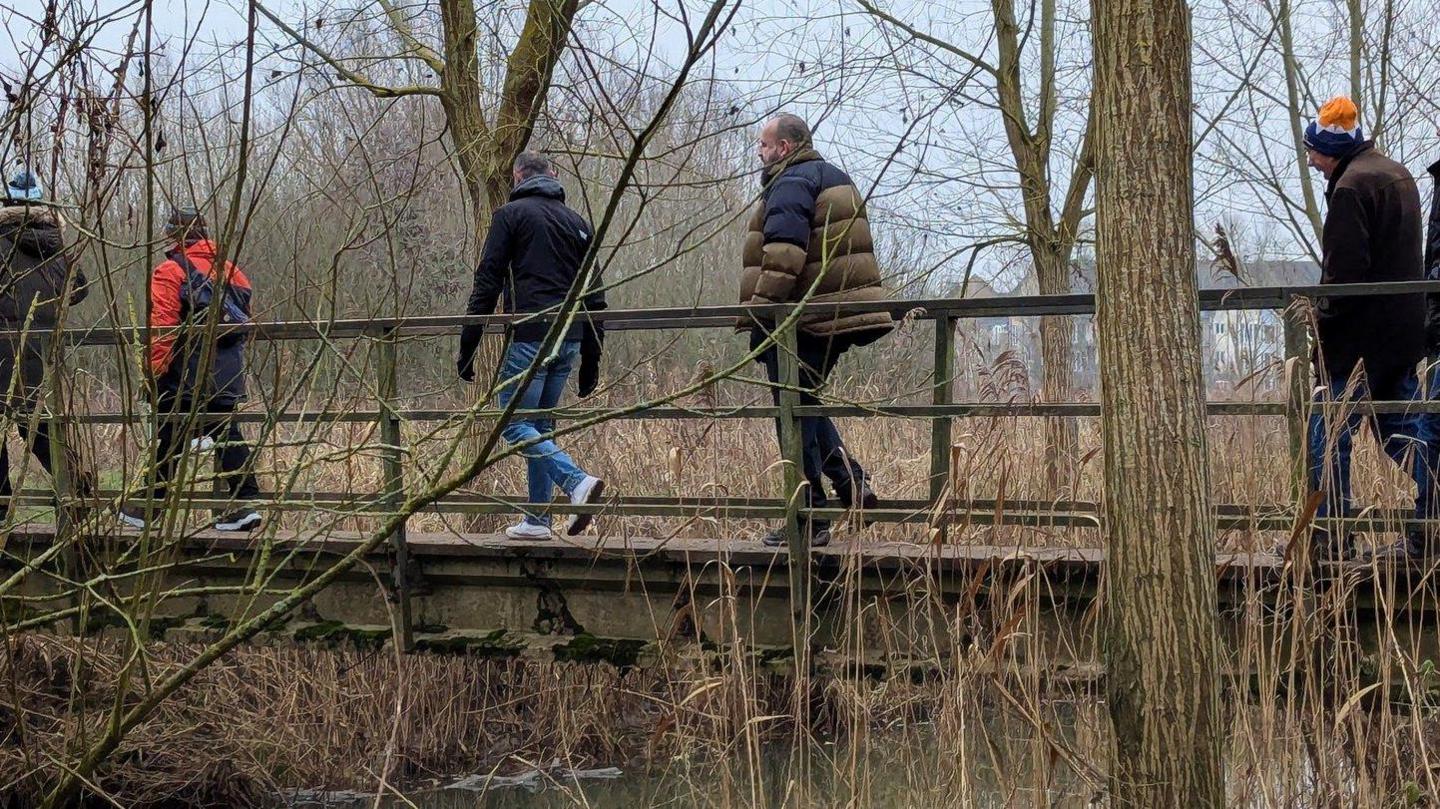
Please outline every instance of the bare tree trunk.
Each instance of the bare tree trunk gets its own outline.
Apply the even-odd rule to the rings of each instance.
[[[441,3],[444,58],[441,99],[455,156],[463,178],[474,225],[476,251],[483,244],[491,213],[507,201],[511,183],[511,162],[528,144],[537,118],[544,105],[555,67],[563,53],[579,7],[579,0],[530,0],[523,28],[507,62],[505,76],[493,123],[488,123],[481,96],[475,6],[473,0],[445,0]]]
[[[1092,0],[1096,84],[1098,313],[1105,472],[1105,520],[1109,543],[1105,570],[1106,608],[1103,654],[1107,669],[1106,689],[1117,749],[1109,786],[1116,808],[1221,807],[1224,801],[1213,524],[1210,510],[1194,252],[1189,14],[1184,0]]]
[[[1363,102],[1362,63],[1364,47],[1364,18],[1361,0],[1346,0],[1349,29],[1348,33],[1349,55],[1349,75],[1350,95],[1359,110],[1364,110]]]
[[[1318,244],[1322,228],[1322,222],[1318,202],[1309,178],[1308,160],[1304,148],[1302,116],[1303,116],[1298,57],[1295,52],[1292,18],[1293,9],[1290,0],[1279,0],[1278,20],[1285,74],[1289,120],[1297,171],[1299,176],[1305,215],[1310,224],[1314,243]]]

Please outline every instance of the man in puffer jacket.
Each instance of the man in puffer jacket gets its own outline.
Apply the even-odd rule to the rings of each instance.
[[[65,306],[77,304],[86,296],[86,278],[66,256],[64,220],[57,209],[44,204],[45,191],[33,173],[23,169],[9,180],[0,199],[0,330],[19,332],[0,339],[0,397],[5,418],[15,426],[22,439],[47,471],[52,471],[51,440],[48,423],[40,419],[32,423],[32,415],[44,392],[45,361],[43,337],[61,326]],[[89,470],[83,466],[74,440],[64,440],[68,464],[77,491],[82,497],[90,495]],[[12,492],[4,434],[0,431],[0,520],[9,514]]]
[[[816,394],[846,349],[876,341],[895,327],[890,313],[826,313],[822,305],[885,300],[863,198],[847,173],[825,161],[813,147],[811,131],[802,118],[782,113],[764,124],[757,147],[762,166],[763,194],[752,215],[744,245],[740,303],[753,305],[807,301],[807,310],[798,321],[797,341],[802,405],[820,404]],[[802,450],[809,508],[826,507],[825,476],[829,478],[843,507],[875,508],[877,500],[862,466],[849,454],[831,419],[821,416],[801,418]],[[759,318],[742,318],[738,328],[750,331],[752,350],[769,338],[775,324]],[[828,544],[830,537],[828,522],[814,518],[800,528],[814,546]],[[779,382],[778,355],[773,344],[758,356],[772,385]],[[781,545],[784,533],[777,528],[763,538],[766,545]],[[773,398],[778,402],[779,388],[772,387]]]

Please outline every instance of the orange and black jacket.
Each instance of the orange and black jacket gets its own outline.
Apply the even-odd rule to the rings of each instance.
[[[245,368],[244,353],[247,340],[244,334],[218,334],[208,328],[207,307],[196,306],[198,287],[209,284],[213,301],[220,302],[222,291],[249,316],[252,292],[249,280],[237,265],[225,261],[223,274],[217,276],[215,244],[202,239],[168,253],[168,258],[154,269],[150,285],[149,368],[160,398],[174,403],[234,405],[245,398]],[[184,268],[186,262],[194,271],[193,275]]]

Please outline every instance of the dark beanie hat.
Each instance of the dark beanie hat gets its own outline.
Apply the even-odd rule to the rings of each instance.
[[[164,227],[165,234],[170,237],[182,237],[187,241],[193,241],[208,238],[207,227],[204,217],[195,207],[187,206],[181,206],[172,209],[169,217]]]

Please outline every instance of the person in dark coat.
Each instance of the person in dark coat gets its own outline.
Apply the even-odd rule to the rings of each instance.
[[[1359,400],[1418,401],[1423,397],[1417,367],[1426,352],[1426,302],[1424,294],[1320,298],[1317,302],[1318,364],[1321,377],[1317,407],[1310,424],[1310,483],[1313,491],[1324,491],[1317,517],[1351,513],[1350,461],[1353,433],[1368,419],[1388,455],[1411,475],[1417,486],[1415,516],[1424,519],[1435,513],[1435,468],[1437,439],[1431,418],[1422,413],[1365,413]],[[1325,175],[1328,208],[1322,234],[1322,285],[1408,281],[1423,279],[1421,204],[1416,180],[1403,166],[1380,154],[1358,125],[1358,111],[1350,98],[1336,97],[1323,106],[1304,134],[1310,165]],[[1317,529],[1316,545],[1326,556],[1346,556],[1352,551],[1351,540]],[[1409,531],[1402,549],[1411,555],[1425,552],[1425,533]]]
[[[0,330],[13,332],[0,339],[0,394],[4,415],[48,473],[53,468],[50,428],[45,420],[32,420],[33,413],[45,392],[45,336],[62,326],[65,307],[80,303],[87,294],[85,276],[66,254],[64,219],[56,208],[44,204],[46,195],[39,181],[29,170],[21,170],[9,180],[0,199]],[[76,492],[86,498],[91,493],[90,470],[83,463],[74,440],[67,435],[62,444]],[[0,432],[0,518],[8,516],[13,491],[9,473],[9,455]]]
[[[812,304],[869,302],[886,299],[863,198],[847,173],[825,161],[812,145],[812,134],[805,120],[782,113],[764,124],[757,145],[762,168],[762,194],[752,213],[742,252],[741,304],[806,303]],[[796,335],[802,405],[821,404],[816,395],[846,349],[875,341],[892,331],[895,325],[889,312],[833,313],[818,309],[801,315]],[[820,415],[800,418],[803,462],[809,508],[826,508],[825,478],[830,480],[843,507],[877,508],[877,497],[861,464],[849,453],[831,419]],[[767,342],[774,326],[761,318],[743,317],[736,328],[749,331],[752,350]],[[773,343],[757,356],[772,386],[772,398],[778,403],[779,357]],[[829,522],[813,518],[800,528],[814,546],[829,544]],[[762,539],[769,546],[783,544],[783,531],[775,528]]]
[[[518,156],[511,171],[514,184],[508,203],[494,212],[474,279],[466,314],[491,315],[503,293],[505,313],[519,314],[557,312],[577,282],[592,238],[590,223],[565,204],[565,192],[548,157],[527,151]],[[597,275],[581,299],[584,312],[574,319],[546,358],[539,355],[552,322],[532,318],[513,325],[499,371],[499,405],[506,408],[518,394],[520,410],[552,409],[558,405],[571,371],[580,363],[580,395],[590,395],[596,384],[602,331],[583,313],[606,308]],[[547,435],[555,430],[553,418],[520,417],[509,420],[501,432],[508,443],[519,444],[527,461],[528,501],[533,504],[549,503],[558,486],[575,506],[598,503],[606,482],[586,472]],[[483,326],[467,325],[462,331],[456,372],[463,381],[474,381],[474,354],[481,341]],[[546,539],[552,536],[548,512],[535,510],[504,531],[511,539]],[[565,528],[566,535],[580,534],[591,524],[593,514],[574,515]],[[540,363],[524,391],[517,390],[528,370]]]
[[[235,263],[218,261],[219,247],[210,239],[204,216],[192,207],[175,208],[164,226],[172,247],[154,270],[150,284],[150,315],[147,333],[148,377],[157,415],[154,467],[156,484],[150,498],[158,502],[166,497],[168,484],[177,474],[185,450],[213,449],[218,452],[222,475],[236,506],[213,522],[217,530],[243,532],[257,530],[264,518],[250,503],[260,498],[260,490],[251,465],[251,451],[232,416],[246,397],[245,373],[248,336],[243,333],[215,333],[225,326],[250,322],[253,291],[248,277]],[[133,528],[144,528],[156,513],[128,505],[121,510],[120,520]]]
[[[1428,171],[1432,179],[1432,198],[1429,217],[1428,232],[1425,254],[1426,278],[1433,281],[1440,280],[1440,159],[1429,166]],[[1428,308],[1426,329],[1427,341],[1427,359],[1434,366],[1440,362],[1440,293],[1433,293],[1428,294]],[[1439,393],[1432,382],[1432,397]]]

